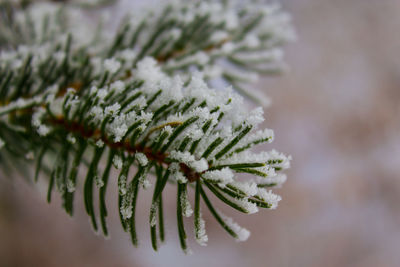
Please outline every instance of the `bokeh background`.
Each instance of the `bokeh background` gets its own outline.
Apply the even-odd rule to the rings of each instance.
[[[152,251],[149,238],[148,216],[149,194],[142,194],[138,204],[140,243],[139,249],[132,247],[128,237],[121,230],[116,213],[110,217],[111,241],[94,235],[83,209],[82,199],[77,198],[77,215],[71,220],[60,208],[60,200],[48,205],[45,201],[45,184],[31,185],[22,180],[0,177],[0,266],[208,266],[297,266],[302,267],[367,266],[400,266],[400,28],[400,0],[281,0],[283,7],[292,14],[299,39],[286,47],[286,60],[292,70],[283,76],[263,79],[257,86],[272,98],[274,104],[266,110],[267,119],[264,126],[275,129],[276,141],[266,149],[276,148],[293,156],[292,168],[288,172],[288,182],[277,192],[284,197],[276,211],[265,211],[249,216],[229,212],[239,223],[252,231],[250,239],[244,243],[237,243],[226,234],[207,212],[205,216],[210,245],[204,248],[191,243],[194,254],[186,257],[179,249],[175,219],[175,196],[164,203],[171,212],[167,216],[167,241],[157,253]],[[123,0],[117,8],[141,6],[157,1],[135,1]],[[109,195],[110,206],[117,206],[115,196]],[[175,189],[169,188],[167,194],[175,195]],[[189,237],[192,230],[188,224]]]

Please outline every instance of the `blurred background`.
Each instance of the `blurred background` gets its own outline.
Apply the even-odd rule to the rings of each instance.
[[[228,209],[227,213],[253,233],[246,243],[237,243],[225,233],[209,214],[205,212],[206,227],[209,235],[209,246],[201,247],[191,240],[193,255],[187,256],[179,249],[175,217],[175,198],[165,199],[165,205],[172,213],[166,215],[167,241],[158,252],[153,252],[150,243],[148,220],[149,193],[140,195],[138,215],[143,214],[138,223],[140,248],[132,248],[128,236],[122,232],[116,212],[110,215],[111,240],[93,234],[80,198],[76,198],[76,216],[71,220],[60,207],[60,200],[48,205],[45,200],[45,184],[30,185],[21,179],[0,179],[0,266],[220,266],[322,266],[326,267],[335,266],[400,266],[400,22],[400,0],[281,0],[283,7],[292,14],[298,40],[286,47],[286,60],[292,70],[283,76],[263,79],[257,86],[272,98],[274,104],[266,110],[267,119],[264,126],[275,130],[276,141],[265,149],[275,148],[293,156],[292,167],[288,173],[288,181],[278,192],[283,198],[278,209],[245,216]],[[117,8],[146,4],[157,1],[134,1],[124,0]],[[109,194],[110,209],[117,205],[115,197]],[[171,187],[165,192],[175,195],[175,189]],[[192,231],[188,222],[187,231],[190,238]]]

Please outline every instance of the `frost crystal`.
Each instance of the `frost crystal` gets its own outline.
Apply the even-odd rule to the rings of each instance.
[[[166,77],[164,73],[163,74],[159,66],[157,66],[157,62],[152,58],[148,57],[140,61],[137,65],[136,74],[135,72],[136,77],[143,80],[147,83],[157,83]]]
[[[147,177],[148,176],[145,175],[141,176],[140,181],[141,186],[142,184],[143,189],[147,189],[151,187],[152,185],[150,181]]]
[[[221,213],[220,214],[221,216],[224,221],[228,226],[228,227],[232,229],[237,236],[237,241],[238,241],[242,242],[247,240],[248,239],[250,235],[250,231],[242,227],[235,222],[234,222],[232,218],[228,217]]]
[[[120,109],[121,107],[119,103],[116,103],[112,105],[105,108],[105,112],[103,112],[107,115],[113,115],[117,113]]]
[[[134,50],[130,49],[126,49],[122,51],[119,54],[121,58],[127,61],[132,61],[136,58],[136,54]]]
[[[193,213],[190,203],[188,199],[187,192],[185,189],[185,191],[182,195],[181,193],[181,199],[182,211],[182,215],[186,217],[190,217]]]
[[[97,96],[98,98],[103,99],[107,96],[109,92],[105,89],[104,88],[99,90],[98,89]]]
[[[118,61],[114,59],[106,59],[104,62],[104,66],[106,70],[113,74],[119,70],[121,66],[121,63]]]
[[[157,207],[156,203],[154,203],[151,205],[150,212],[150,226],[154,227],[156,225],[157,221],[156,213],[157,211]]]
[[[120,212],[124,220],[131,218],[133,213],[132,207],[130,194],[129,194],[125,196],[124,196],[122,200],[122,204],[120,208]]]
[[[122,91],[125,87],[125,85],[123,81],[117,80],[119,81],[116,81],[110,85],[110,88],[114,89],[117,93],[123,92]]]
[[[116,116],[111,124],[107,127],[107,131],[108,131],[110,135],[114,136],[114,142],[120,142],[125,135],[128,130],[128,127],[125,122],[125,116]],[[112,113],[114,112],[113,110]]]
[[[224,168],[220,170],[209,171],[205,172],[202,176],[206,179],[220,184],[223,185],[233,182],[234,173],[228,168]]]
[[[269,204],[271,209],[276,209],[281,198],[279,195],[273,194],[271,190],[269,191],[268,191],[263,188],[259,188],[258,191],[257,196]]]
[[[243,42],[248,48],[255,48],[259,46],[260,45],[260,41],[258,37],[257,36],[253,34],[250,34],[246,36]]]
[[[177,40],[181,35],[182,31],[180,29],[176,28],[175,28],[173,29],[172,29],[170,34],[173,39]]]
[[[39,126],[37,132],[38,130],[39,135],[44,136],[48,135],[50,131],[49,127],[48,127],[44,125],[41,125]]]
[[[99,178],[98,174],[95,178],[95,182],[97,187],[100,188],[104,186],[104,182],[100,176]]]
[[[122,168],[122,164],[123,164],[122,160],[120,156],[116,155],[115,157],[114,155],[113,162],[113,163],[116,169],[120,169]]]
[[[262,107],[258,107],[254,109],[253,109],[248,116],[247,115],[246,122],[247,122],[251,125],[257,125],[264,121],[263,112],[264,114]]]
[[[124,219],[126,220],[127,219],[131,218],[132,214],[132,207],[130,206],[122,206],[120,211],[123,218]]]
[[[170,156],[170,158],[186,164],[197,172],[201,172],[205,171],[208,167],[207,161],[203,158],[199,160],[196,160],[194,156],[187,151],[185,152],[175,151],[171,151]]]
[[[198,222],[196,222],[195,227],[195,237],[197,242],[202,246],[206,246],[208,241],[208,237],[206,233],[205,226],[205,222],[202,217],[201,213],[200,212],[200,217]]]
[[[70,179],[68,179],[66,183],[66,187],[68,192],[70,193],[74,192],[76,188],[75,189],[75,185],[74,181],[73,181]]]
[[[148,164],[148,160],[145,154],[141,153],[136,153],[135,156],[136,160],[138,161],[141,166],[146,166]]]
[[[234,181],[234,182],[230,184],[230,185],[244,193],[244,194],[248,196],[252,196],[256,195],[258,191],[257,184],[254,182],[244,182]]]
[[[172,177],[179,183],[187,183],[188,181],[186,177],[184,175],[180,170],[180,167],[178,163],[176,162],[174,162],[170,164],[169,169],[171,172]]]
[[[146,189],[150,188],[152,185],[149,179],[148,180],[147,169],[145,169],[145,170],[138,179],[139,179],[139,184],[142,185],[143,188]]]
[[[104,146],[104,142],[100,139],[96,141],[96,146],[100,148]]]
[[[247,198],[235,198],[237,199],[233,199],[233,202],[237,204],[239,206],[243,208],[246,212],[250,214],[257,213],[259,210],[256,204],[249,201],[248,200]]]
[[[75,144],[76,143],[76,139],[72,134],[68,134],[67,139],[67,141],[71,144]]]
[[[118,181],[119,194],[123,196],[124,195],[127,193],[127,177],[124,175],[120,175]]]
[[[259,130],[256,132],[248,136],[241,141],[238,146],[241,147],[251,147],[256,144],[263,142],[266,142],[271,143],[274,139],[274,134],[273,130],[269,129],[265,129],[263,130]]]
[[[281,187],[282,184],[286,182],[287,178],[288,177],[284,174],[279,173],[274,176],[270,177],[262,178],[261,177],[257,179],[258,184],[263,186],[274,187]]]

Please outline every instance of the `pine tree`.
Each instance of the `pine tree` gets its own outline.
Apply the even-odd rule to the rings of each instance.
[[[29,166],[34,165],[33,180],[48,179],[47,199],[50,203],[55,190],[61,195],[64,210],[72,216],[74,211],[74,197],[79,179],[83,179],[84,206],[95,230],[108,236],[106,195],[112,167],[119,171],[118,179],[119,213],[123,229],[130,234],[133,245],[137,245],[135,204],[141,189],[153,189],[153,196],[149,216],[152,245],[156,251],[160,241],[164,241],[163,200],[163,191],[169,182],[177,188],[177,224],[181,248],[187,252],[186,234],[183,217],[194,217],[195,238],[200,245],[205,245],[208,239],[201,211],[201,200],[222,227],[232,236],[241,241],[246,240],[250,233],[216,209],[208,197],[210,193],[238,211],[251,214],[262,208],[275,209],[282,198],[268,189],[279,186],[287,179],[283,171],[290,166],[290,158],[274,150],[257,153],[250,151],[255,145],[273,142],[273,130],[257,128],[263,120],[263,109],[259,107],[248,111],[239,93],[254,101],[263,102],[262,97],[247,86],[260,74],[272,74],[282,70],[282,45],[294,38],[289,16],[276,5],[250,1],[244,5],[237,1],[181,1],[169,2],[156,10],[134,12],[124,17],[114,35],[101,17],[87,14],[96,14],[102,5],[108,5],[110,1],[102,1],[54,3],[27,1],[2,2],[0,7],[0,176],[15,176],[16,171],[31,178]],[[188,199],[189,187],[194,194],[194,207]],[[94,194],[99,194],[99,204],[94,204]],[[212,89],[221,84],[232,87]],[[84,178],[77,175],[80,169],[85,173]]]

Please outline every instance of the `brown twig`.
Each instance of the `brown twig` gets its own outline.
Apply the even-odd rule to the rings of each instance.
[[[92,138],[96,141],[101,140],[106,145],[110,148],[118,150],[120,149],[125,151],[131,154],[134,154],[139,152],[145,154],[148,159],[152,161],[156,161],[158,164],[163,165],[169,166],[171,162],[167,161],[169,155],[168,153],[164,153],[157,151],[153,151],[151,148],[138,144],[133,147],[129,141],[117,142],[113,142],[108,136],[102,135],[100,129],[87,129],[81,124],[77,122],[71,121],[67,121],[61,116],[54,119],[49,120],[49,123],[57,127],[57,126],[61,127],[69,132],[78,134],[82,137],[86,139]],[[180,163],[180,168],[184,175],[185,175],[189,182],[197,181],[200,177],[200,173],[197,173],[186,164]]]

